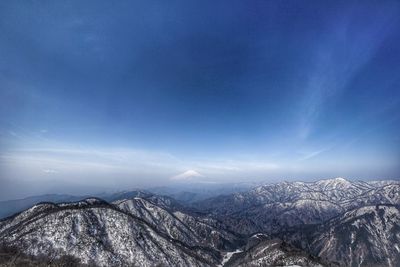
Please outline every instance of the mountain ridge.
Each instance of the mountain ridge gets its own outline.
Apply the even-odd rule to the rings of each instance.
[[[185,205],[171,197],[140,191],[127,191],[110,195],[108,201],[93,197],[74,202],[61,203],[43,202],[12,216],[0,220],[0,246],[20,248],[30,257],[50,257],[55,260],[69,259],[76,264],[103,266],[114,266],[138,264],[145,266],[163,265],[170,266],[260,266],[289,265],[312,266],[368,266],[372,264],[395,266],[399,263],[400,233],[399,225],[400,219],[400,181],[380,181],[372,182],[350,181],[340,178],[310,182],[289,182],[261,185],[246,191],[211,198],[197,203]],[[356,243],[349,241],[348,236],[360,237]],[[357,222],[358,228],[351,226],[350,222]],[[374,244],[378,249],[367,249]]]

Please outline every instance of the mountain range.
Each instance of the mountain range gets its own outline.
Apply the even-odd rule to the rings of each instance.
[[[81,200],[72,199],[37,203],[23,211],[0,220],[0,264],[8,266],[44,264],[51,265],[63,264],[79,266],[268,266],[400,266],[400,181],[350,181],[343,178],[337,178],[312,182],[286,182],[256,186],[245,191],[230,193],[196,201],[187,201],[145,191],[136,191],[116,193],[99,198],[87,197]]]

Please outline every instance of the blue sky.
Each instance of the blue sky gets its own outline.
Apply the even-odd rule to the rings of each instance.
[[[341,176],[357,179],[400,178],[400,2],[393,1],[191,1],[0,1],[0,180],[3,198],[13,197],[17,187],[20,195],[89,187],[94,184],[103,188],[121,188],[167,184],[174,180],[186,179],[205,182],[304,180]]]

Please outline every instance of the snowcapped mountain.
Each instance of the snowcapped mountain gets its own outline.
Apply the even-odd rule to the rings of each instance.
[[[279,239],[273,238],[259,233],[250,237],[246,246],[234,252],[228,253],[225,255],[224,259],[226,266],[306,266],[323,267],[319,260],[300,250],[293,247]]]
[[[220,255],[207,247],[195,246],[190,246],[159,231],[144,220],[103,201],[96,199],[87,199],[80,202],[65,204],[59,204],[47,203],[39,204],[19,214],[0,223],[0,238],[5,245],[17,247],[29,255],[39,256],[44,255],[55,258],[65,255],[74,256],[86,264],[90,263],[102,266],[124,266],[136,264],[143,266],[153,266],[157,264],[162,264],[172,266],[207,266],[217,264],[220,260]]]
[[[209,212],[220,218],[224,217],[226,222],[234,231],[246,234],[262,231],[268,233],[276,233],[296,225],[321,223],[349,210],[367,205],[384,204],[400,204],[400,182],[396,181],[364,182],[360,181],[352,182],[339,177],[334,179],[322,180],[315,182],[285,182],[260,186],[246,192],[217,197],[196,203],[195,207],[204,212]]]
[[[383,205],[366,206],[349,211],[319,225],[308,225],[293,229],[286,232],[283,238],[292,244],[309,252],[332,264],[339,266],[390,266],[392,267],[400,265],[400,205],[383,204]]]
[[[68,266],[77,266],[77,262],[92,266],[268,266],[400,266],[400,183],[396,181],[356,182],[337,178],[312,182],[286,182],[259,186],[245,192],[219,196],[186,206],[170,197],[140,191],[124,192],[105,196],[106,200],[92,198],[70,203],[40,203],[11,217],[0,220],[0,254],[14,259],[7,262],[15,262],[15,257],[21,254],[36,260],[45,259],[50,264],[70,256]],[[12,254],[1,252],[2,247],[15,248],[20,252]]]
[[[44,194],[46,195],[41,195],[29,197],[22,199],[9,200],[5,201],[0,201],[0,219],[10,216],[18,212],[24,211],[24,210],[29,208],[38,203],[43,202],[61,203],[66,202],[72,202],[81,200],[86,198],[93,197],[88,195],[80,196],[60,194]],[[125,191],[113,193],[102,193],[94,195],[94,196],[105,200],[109,202],[120,199],[127,198],[142,196],[149,196],[153,194],[142,190],[133,190],[131,191]]]
[[[121,210],[145,220],[148,224],[153,226],[166,235],[184,243],[201,246],[208,246],[216,249],[225,250],[232,250],[245,242],[236,234],[227,230],[225,226],[220,222],[213,218],[189,211],[183,207],[174,200],[168,197],[155,196],[151,196],[147,198],[140,198],[126,199],[114,202]]]
[[[350,211],[322,225],[319,235],[315,238],[311,244],[315,253],[321,257],[333,262],[337,262],[341,265],[356,266],[364,265],[383,266],[400,266],[400,206],[382,205],[375,206],[367,206]]]

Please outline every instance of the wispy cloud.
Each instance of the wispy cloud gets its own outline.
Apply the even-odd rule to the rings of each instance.
[[[391,12],[385,12],[385,17],[378,16],[379,20],[376,19],[366,26],[364,31],[355,31],[353,23],[354,13],[349,16],[344,16],[341,21],[335,21],[330,30],[331,34],[316,47],[313,52],[313,62],[308,70],[308,77],[305,86],[305,92],[300,113],[300,124],[298,136],[302,139],[307,139],[314,132],[316,122],[324,111],[325,105],[332,99],[339,95],[349,84],[361,68],[371,60],[389,31],[391,18]],[[353,32],[350,36],[349,32]]]
[[[325,149],[322,149],[314,151],[308,153],[304,153],[304,155],[298,159],[300,160],[298,161],[305,161],[313,158],[316,157],[322,153],[328,150],[328,148],[323,148]]]

